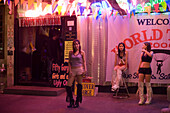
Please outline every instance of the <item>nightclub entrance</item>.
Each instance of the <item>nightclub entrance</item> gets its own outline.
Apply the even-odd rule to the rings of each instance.
[[[61,65],[63,62],[63,47],[64,41],[61,36],[61,25],[59,26],[37,27],[32,27],[20,28],[19,31],[20,31],[19,36],[19,53],[18,57],[20,58],[18,62],[19,64],[18,69],[19,67],[18,83],[21,84],[37,84],[48,85],[51,81],[51,77],[49,74],[50,68],[51,66],[50,65],[52,61],[56,61],[57,64]]]
[[[49,25],[33,26],[24,26],[26,25],[24,24],[28,22],[22,22],[24,20],[19,20],[20,26],[18,29],[18,36],[16,40],[15,38],[16,46],[16,51],[15,64],[16,68],[15,73],[15,84],[18,85],[25,85],[46,86],[53,86],[57,87],[56,85],[57,81],[62,81],[62,80],[56,78],[55,75],[58,74],[58,75],[62,74],[61,70],[57,71],[52,69],[52,68],[56,68],[65,65],[67,61],[66,62],[65,55],[65,43],[67,39],[68,41],[68,35],[67,30],[71,30],[68,32],[72,32],[72,28],[67,29],[67,23],[66,21],[71,17],[62,17],[56,25]],[[66,81],[65,79],[64,83],[65,85]],[[54,77],[51,76],[54,75]],[[74,19],[75,21],[75,16]],[[62,86],[64,85],[59,85]]]

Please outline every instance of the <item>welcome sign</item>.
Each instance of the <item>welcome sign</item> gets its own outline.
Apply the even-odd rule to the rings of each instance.
[[[138,82],[138,76],[136,73],[139,65],[141,52],[142,52],[142,45],[146,42],[150,42],[152,46],[152,50],[154,54],[151,64],[152,71],[151,82],[154,83],[170,83],[170,15],[165,15],[161,14],[159,15],[136,15],[130,18],[124,18],[119,16],[113,17],[113,16],[108,19],[108,47],[107,64],[106,77],[106,81],[111,81],[112,73],[112,72],[114,68],[115,51],[117,50],[117,47],[120,42],[124,42],[126,46],[126,50],[128,51],[128,69],[127,73],[124,77],[130,82]]]

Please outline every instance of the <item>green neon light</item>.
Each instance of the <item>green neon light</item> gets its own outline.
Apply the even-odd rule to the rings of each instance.
[[[151,7],[153,7],[153,2],[155,1],[151,0],[150,1]]]
[[[160,3],[166,1],[164,0],[149,0],[149,2],[145,3],[144,6],[143,8],[141,4],[137,4],[135,13],[141,13],[145,11],[145,8],[144,7],[151,6],[151,11],[152,13],[154,9],[155,11],[154,5],[156,4],[160,4]],[[159,8],[160,12],[164,12],[165,11],[162,6],[163,5],[160,5]],[[121,4],[122,3],[124,3],[122,1],[124,0],[115,0]]]
[[[147,2],[149,3],[145,3],[144,7],[151,6],[151,3]]]
[[[164,12],[164,8],[163,7],[159,7],[159,10],[162,12]]]
[[[155,4],[159,3],[158,0],[155,0]]]
[[[136,7],[136,11],[134,12],[138,13],[142,13],[143,11],[142,5],[140,4],[139,3]]]

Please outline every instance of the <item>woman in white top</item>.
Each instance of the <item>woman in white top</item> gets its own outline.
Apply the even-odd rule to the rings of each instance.
[[[67,97],[69,97],[70,103],[70,105],[66,107],[68,107],[68,108],[72,107],[76,108],[79,107],[79,101],[81,104],[82,100],[82,77],[83,79],[82,75],[86,73],[86,67],[85,52],[81,50],[80,41],[76,39],[76,40],[73,41],[73,51],[70,51],[69,54],[69,63],[68,61],[69,69],[69,76],[66,88],[67,93]],[[78,83],[77,88],[77,96],[75,104],[74,105],[74,101],[72,93],[71,87],[75,78]]]
[[[127,61],[128,53],[125,49],[125,44],[121,42],[121,43],[118,44],[118,51],[115,52],[115,59],[114,70],[114,74],[112,75],[112,79],[111,83],[112,83],[111,91],[116,91],[119,87],[120,82],[122,75],[122,71],[125,71],[127,68]]]

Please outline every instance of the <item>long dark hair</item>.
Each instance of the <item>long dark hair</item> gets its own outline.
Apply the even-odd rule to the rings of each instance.
[[[118,55],[121,59],[122,57],[120,56],[120,52],[121,52],[119,48],[120,45],[122,44],[124,48],[123,51],[123,57],[125,55],[125,44],[122,42],[121,41],[118,45]]]
[[[147,50],[149,53],[151,50],[151,44],[148,42],[144,42],[144,43],[147,47],[146,51]]]
[[[81,53],[81,48],[80,41],[78,39],[74,39],[76,40],[73,40],[73,53],[77,52],[76,51],[74,47],[74,43],[77,42],[78,42],[79,46],[79,53]]]

